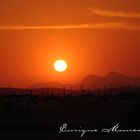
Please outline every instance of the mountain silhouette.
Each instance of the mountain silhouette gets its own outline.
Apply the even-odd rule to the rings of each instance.
[[[112,88],[123,86],[121,87],[131,86],[129,85],[133,86],[140,87],[140,78],[133,77],[129,76],[116,72],[113,71],[109,73],[105,76],[89,75],[86,77],[79,83],[75,85],[70,85],[75,89],[80,89],[81,87],[82,86],[87,88],[94,89],[99,87],[102,88],[107,87],[107,88],[111,86],[112,87],[114,87]],[[49,82],[47,83],[38,83],[34,84],[29,88],[63,88],[65,86],[66,88],[71,86],[63,85],[61,83],[57,82]]]
[[[88,88],[92,88],[91,89],[99,87],[103,88],[104,87],[118,87],[122,86],[123,87],[132,85],[130,86],[138,86],[139,88],[140,84],[140,78],[138,78],[127,76],[123,74],[115,72],[111,71],[113,72],[108,73],[106,76],[102,77],[100,76],[90,75],[85,78],[84,79],[80,84],[79,82],[79,86],[82,85]]]
[[[57,82],[49,82],[45,83],[37,83],[30,86],[30,88],[62,88],[63,86],[61,83]]]

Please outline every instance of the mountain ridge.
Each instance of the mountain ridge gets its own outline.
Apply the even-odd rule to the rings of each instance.
[[[81,82],[74,85],[71,84],[71,88],[72,87],[76,89],[77,89],[81,88],[82,84],[83,86],[91,89],[94,89],[96,87],[101,87],[101,88],[105,87],[109,87],[111,85],[113,87],[118,87],[123,86],[123,87],[131,85],[133,86],[137,86],[140,87],[140,78],[129,76],[128,76],[124,74],[113,71],[109,72],[107,75],[103,76],[100,76],[91,74],[85,77]],[[69,85],[67,84],[64,85],[58,82],[48,82],[46,83],[37,83],[30,86],[30,88],[63,88],[64,86],[66,87],[70,87],[70,84]]]

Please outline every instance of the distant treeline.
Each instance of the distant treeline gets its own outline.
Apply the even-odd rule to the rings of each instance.
[[[40,89],[22,89],[6,88],[0,89],[0,111],[7,111],[9,112],[14,111],[14,112],[18,111],[29,110],[31,111],[45,108],[44,110],[55,107],[57,109],[59,105],[59,107],[67,105],[73,106],[74,104],[79,106],[80,105],[90,104],[92,106],[96,105],[98,103],[102,102],[102,101],[108,104],[113,101],[114,102],[121,102],[125,103],[125,101],[131,103],[131,101],[135,103],[136,102],[137,104],[140,100],[140,87],[134,87],[130,86],[126,87],[112,88],[111,86],[108,88],[97,88],[93,90],[89,89],[84,89],[82,86],[80,90],[73,90],[72,88],[68,89],[64,87],[63,89],[52,89],[48,88]]]
[[[107,88],[106,87],[102,88],[98,87],[94,89],[84,88],[82,85],[81,88],[78,90],[71,88],[73,87],[67,88],[48,88],[32,89],[28,89],[10,88],[0,88],[0,96],[4,96],[11,95],[9,96],[16,95],[26,95],[44,97],[48,96],[49,97],[82,97],[82,96],[86,97],[90,96],[91,97],[124,97],[139,97],[140,95],[140,87],[133,87],[130,85],[126,87],[121,87],[121,86],[117,88],[112,88],[111,85]]]

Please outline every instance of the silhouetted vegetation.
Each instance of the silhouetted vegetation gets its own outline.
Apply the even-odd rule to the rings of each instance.
[[[99,128],[107,126],[108,127],[113,125],[119,123],[124,127],[140,128],[140,93],[140,88],[130,86],[126,87],[112,88],[110,84],[109,88],[105,87],[102,89],[98,88],[93,90],[85,89],[82,85],[80,90],[75,90],[71,88],[68,89],[64,87],[64,89],[48,89],[50,88],[42,89],[0,89],[0,128],[1,132],[5,133],[9,136],[25,136],[33,139],[38,137],[42,139],[44,138],[49,139],[81,139],[73,135],[60,135],[58,134],[60,126],[64,123],[72,124],[70,125],[75,126],[83,126],[87,128]],[[105,137],[109,139],[116,138],[112,135],[102,136],[102,134],[98,134],[96,135],[92,135],[87,137],[87,139],[101,139]],[[125,139],[124,136],[118,135],[119,139]],[[127,139],[134,137],[133,135],[128,135]],[[59,90],[59,94],[56,94],[55,90]],[[140,136],[140,135],[134,135],[138,137]]]

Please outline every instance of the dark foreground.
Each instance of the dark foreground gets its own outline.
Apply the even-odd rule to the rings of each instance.
[[[0,101],[0,139],[23,139],[58,140],[76,140],[80,139],[91,140],[100,140],[104,139],[111,140],[140,140],[140,132],[121,132],[111,131],[111,129],[109,133],[103,133],[101,129],[110,129],[115,125],[119,124],[119,129],[123,130],[136,129],[140,129],[140,97],[133,94],[128,94],[124,96],[118,95],[113,96],[109,95],[95,96],[91,94],[87,94],[83,95],[79,95],[74,97],[69,95],[63,97],[47,96],[20,95],[13,95],[1,96]],[[97,129],[99,132],[94,132],[85,133],[81,139],[82,132],[65,132],[63,131],[70,130],[75,130],[90,130]],[[62,133],[58,133],[62,130],[62,125],[67,124],[67,128],[63,129]]]

